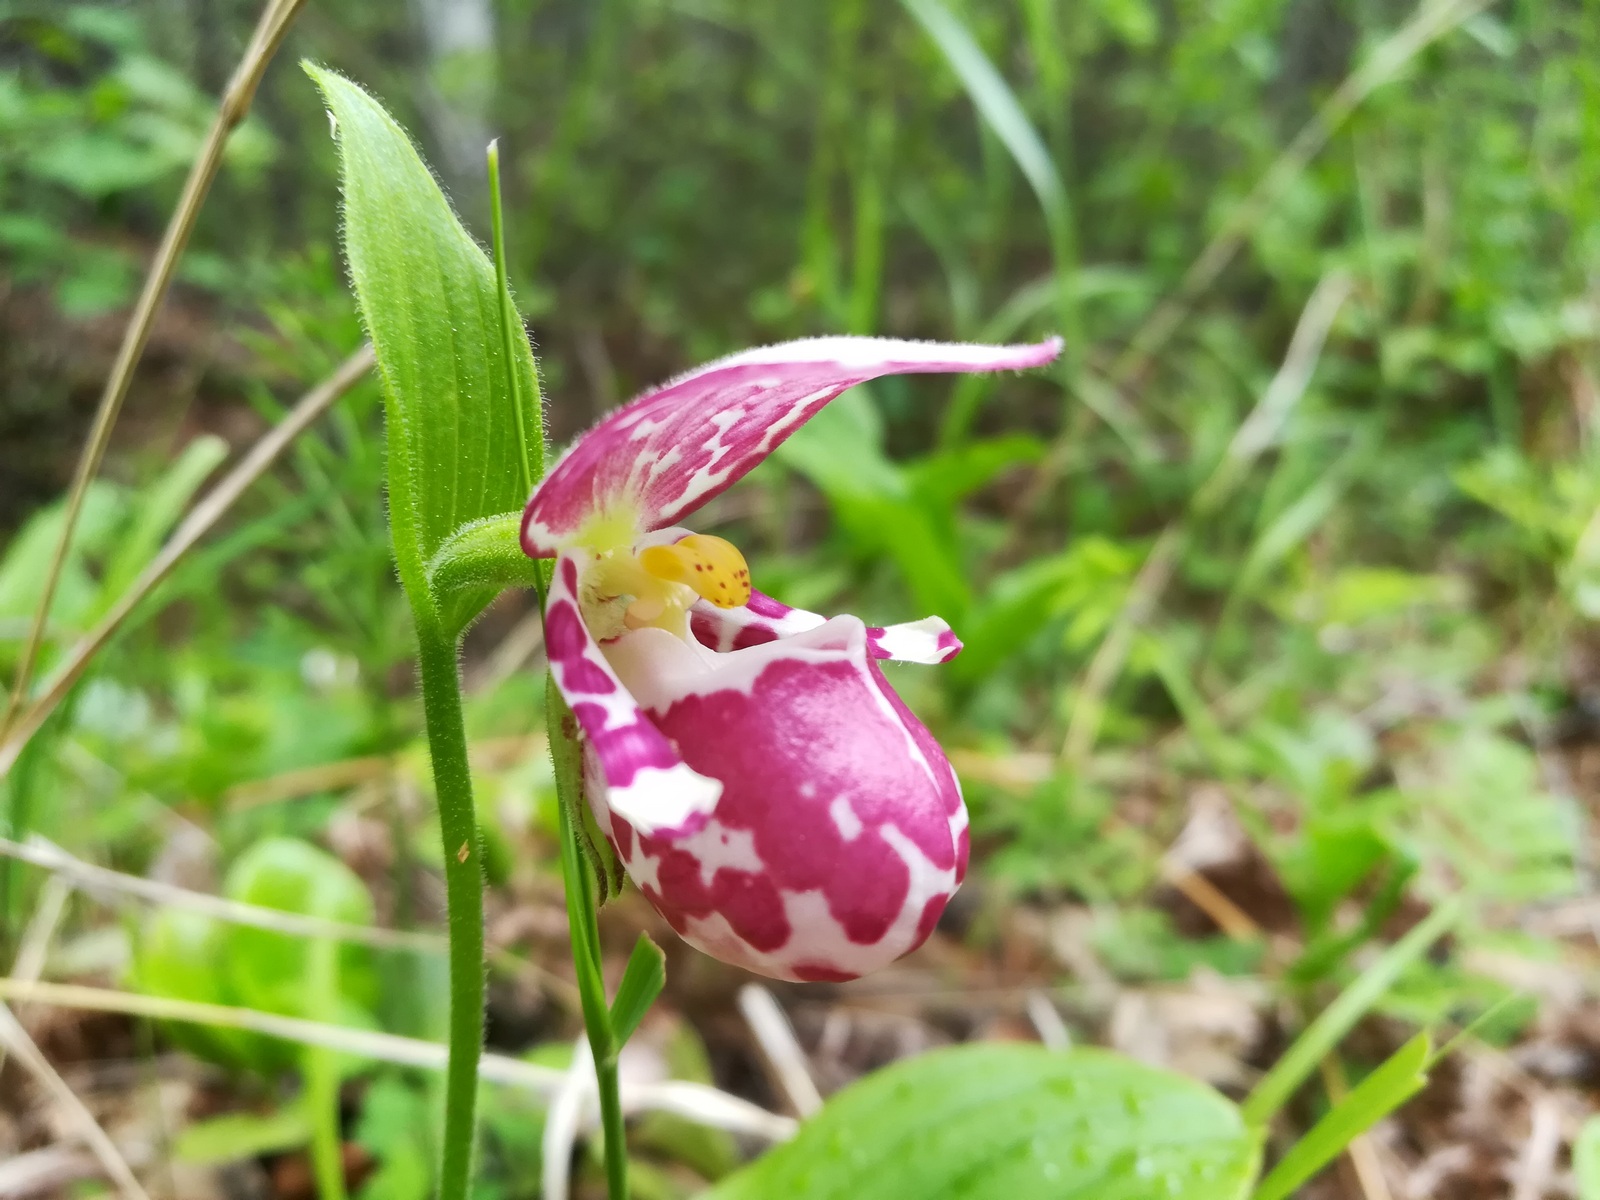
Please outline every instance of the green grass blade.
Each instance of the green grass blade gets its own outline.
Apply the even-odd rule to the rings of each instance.
[[[1253,1194],[1252,1200],[1283,1200],[1324,1167],[1353,1140],[1418,1092],[1426,1084],[1426,1070],[1432,1051],[1430,1035],[1423,1033],[1411,1039],[1354,1089],[1287,1152]]]
[[[1066,190],[1048,149],[1024,111],[1015,94],[970,33],[951,12],[936,0],[902,0],[903,4],[938,46],[990,129],[1001,140],[1030,185],[1047,215],[1053,218],[1071,213]]]
[[[631,1036],[664,986],[665,980],[665,960],[663,951],[645,934],[641,934],[630,957],[611,1007],[612,1033],[619,1050]]]
[[[1047,222],[1055,271],[1058,317],[1066,344],[1062,369],[1070,379],[1081,343],[1078,326],[1076,289],[1073,285],[1077,253],[1072,208],[1068,191],[1046,145],[1028,117],[1016,95],[966,27],[937,0],[901,0],[905,7],[939,48],[988,127],[1003,144],[1036,195]]]
[[[1462,912],[1459,904],[1452,903],[1441,906],[1386,951],[1307,1027],[1246,1099],[1242,1107],[1243,1116],[1250,1124],[1263,1125],[1281,1108],[1321,1061],[1391,987],[1400,974],[1456,923]]]

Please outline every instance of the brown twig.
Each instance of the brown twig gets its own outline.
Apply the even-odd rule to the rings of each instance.
[[[1555,1170],[1562,1139],[1560,1106],[1554,1096],[1542,1091],[1534,1097],[1530,1112],[1530,1130],[1514,1170],[1512,1200],[1538,1200],[1545,1195]]]
[[[44,638],[50,611],[71,546],[89,484],[97,473],[129,385],[205,198],[218,171],[229,136],[247,115],[261,78],[305,0],[269,0],[222,98],[213,123],[187,178],[125,332],[70,486],[59,538],[47,571],[4,715],[0,717],[0,735],[8,732],[25,698]]]
[[[0,1001],[0,1068],[8,1056],[15,1059],[62,1109],[105,1172],[130,1200],[150,1200],[125,1158],[91,1112],[40,1051],[19,1016]],[[14,978],[32,983],[42,966],[47,947],[59,923],[71,887],[56,876],[30,923],[14,968]]]
[[[80,1137],[121,1192],[132,1200],[151,1200],[120,1151],[83,1102],[55,1070],[7,1006],[0,1002],[0,1044],[64,1111]]]
[[[1226,936],[1235,940],[1249,941],[1261,936],[1263,932],[1259,924],[1247,913],[1203,875],[1167,856],[1162,859],[1161,868],[1162,878],[1211,919]]]

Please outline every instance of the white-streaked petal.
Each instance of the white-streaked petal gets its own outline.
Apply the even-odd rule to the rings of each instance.
[[[885,375],[1020,370],[1044,365],[1059,355],[1060,338],[1032,345],[987,346],[831,336],[744,351],[695,370],[615,411],[577,440],[536,489],[523,516],[522,545],[530,556],[549,556],[603,525],[612,539],[621,525],[642,533],[672,524],[739,480],[829,402],[850,387]]]

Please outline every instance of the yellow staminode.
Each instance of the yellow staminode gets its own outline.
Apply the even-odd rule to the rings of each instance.
[[[747,604],[751,595],[750,573],[746,561],[738,549],[725,539],[712,535],[692,534],[671,545],[647,547],[638,556],[639,564],[651,575],[663,580],[686,585],[702,598],[720,608],[733,608]]]

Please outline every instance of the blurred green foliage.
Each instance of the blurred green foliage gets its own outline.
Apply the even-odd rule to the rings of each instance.
[[[1280,980],[1299,998],[1352,975],[1352,956],[1414,900],[1462,892],[1481,914],[1456,940],[1501,950],[1491,914],[1573,892],[1590,819],[1560,773],[1560,743],[1594,740],[1600,692],[1590,645],[1600,605],[1600,298],[1600,14],[1585,0],[1488,5],[1409,61],[1280,186],[1235,260],[1146,364],[1119,380],[1119,355],[1320,106],[1413,15],[1393,0],[946,1],[1005,94],[969,93],[983,73],[918,22],[928,8],[836,0],[761,6],[722,0],[505,0],[404,6],[313,0],[265,84],[201,221],[175,304],[204,314],[205,409],[271,419],[360,339],[335,252],[335,164],[318,102],[292,61],[308,55],[369,84],[427,149],[469,230],[487,236],[482,144],[502,137],[512,283],[533,332],[557,443],[649,382],[743,345],[829,331],[1000,340],[1075,328],[1074,374],[963,382],[891,379],[843,398],[711,513],[749,553],[760,586],[794,604],[891,621],[940,612],[968,646],[942,671],[895,669],[894,682],[961,757],[986,895],[1096,903],[1105,961],[1130,980],[1262,970],[1260,944],[1185,936],[1155,901],[1161,860],[1202,789],[1219,788],[1282,891],[1302,953]],[[257,804],[245,785],[370,756],[415,755],[420,726],[383,513],[380,407],[370,386],[344,400],[165,587],[3,784],[5,826],[137,870],[193,822],[233,873],[280,835],[319,838],[354,805],[389,821],[402,906],[413,870],[439,854],[412,769],[379,793],[330,784]],[[0,17],[0,358],[31,365],[0,384],[5,441],[28,446],[35,414],[67,412],[92,317],[126,305],[255,12],[245,0],[12,3]],[[217,461],[220,442],[128,435],[111,482],[94,490],[49,632],[57,656],[127,584]],[[1278,369],[1306,297],[1334,269],[1356,280],[1302,398],[1265,455],[1223,503],[1196,519],[1191,502]],[[1134,636],[1090,761],[1067,764],[1059,751],[1085,672],[1163,529],[1185,529],[1172,580]],[[537,728],[541,688],[515,652],[522,601],[495,605],[468,642],[469,730],[480,742]],[[551,819],[549,776],[533,757],[486,769],[484,811],[501,887],[526,884]],[[0,564],[0,668],[10,677],[55,510],[9,491]],[[1505,986],[1432,959],[1412,967],[1388,1007],[1416,1018],[1468,1018],[1504,996]],[[401,1195],[420,1194],[416,1093],[376,1083],[360,1131]],[[188,960],[216,931],[173,914],[139,938],[138,961]],[[489,1108],[506,1179],[537,1171],[537,1147]],[[1062,193],[1018,169],[1021,121],[1048,156]],[[18,930],[37,880],[4,863],[7,927]]]

